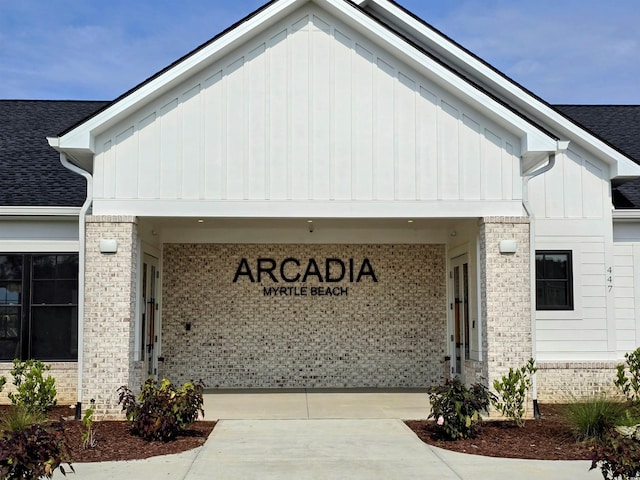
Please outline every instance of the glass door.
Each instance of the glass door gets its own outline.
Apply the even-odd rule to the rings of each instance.
[[[451,271],[450,277],[452,281],[451,289],[453,298],[451,303],[453,323],[452,333],[451,337],[452,343],[452,351],[454,359],[452,362],[452,373],[456,375],[462,375],[464,367],[464,361],[469,358],[469,309],[468,305],[469,297],[469,281],[468,277],[469,271],[467,256],[463,255],[452,260]]]
[[[145,363],[147,375],[156,377],[157,373],[157,345],[158,341],[157,328],[157,312],[158,308],[157,297],[157,292],[159,275],[158,264],[158,259],[145,253],[143,261],[142,278],[142,297],[140,331],[141,353],[141,360]]]

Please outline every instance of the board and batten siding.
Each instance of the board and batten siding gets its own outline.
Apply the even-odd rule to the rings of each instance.
[[[518,138],[406,66],[327,13],[309,5],[255,39],[244,48],[220,60],[98,137],[94,176],[96,208],[99,212],[118,200],[283,201],[440,201],[509,204],[511,209],[519,208],[521,193]]]
[[[587,153],[572,145],[568,151],[556,157],[556,165],[548,172],[530,182],[531,201],[536,219],[536,250],[571,250],[573,259],[573,285],[574,309],[568,310],[536,311],[536,344],[537,356],[540,361],[605,361],[616,357],[616,338],[620,338],[620,332],[616,332],[615,306],[613,278],[608,269],[614,269],[613,242],[611,231],[611,202],[609,193],[608,170],[604,164]]]
[[[614,222],[614,270],[615,308],[617,335],[617,344],[618,358],[623,358],[624,354],[634,350],[640,346],[640,221]]]

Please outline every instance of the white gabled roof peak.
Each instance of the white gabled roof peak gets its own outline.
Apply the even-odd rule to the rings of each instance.
[[[97,114],[60,135],[57,145],[59,150],[79,152],[88,157],[95,151],[93,143],[95,136],[119,121],[131,112],[157,97],[272,25],[288,14],[308,3],[314,3],[371,35],[407,60],[433,71],[464,97],[486,108],[489,114],[511,123],[526,136],[533,136],[537,140],[524,142],[543,151],[550,150],[557,140],[578,141],[616,169],[618,164],[624,164],[628,158],[566,118],[545,102],[391,0],[273,0],[202,45],[121,96]]]

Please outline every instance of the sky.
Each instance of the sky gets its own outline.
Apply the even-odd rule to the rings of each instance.
[[[265,0],[0,0],[0,99],[44,99],[109,100],[114,99],[264,4]],[[640,104],[640,0],[397,0],[400,4],[540,97],[553,104]]]

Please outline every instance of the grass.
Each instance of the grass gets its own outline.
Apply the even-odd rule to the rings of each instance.
[[[565,414],[567,420],[574,434],[579,441],[601,441],[608,429],[621,423],[626,417],[625,412],[628,406],[626,403],[609,400],[604,397],[595,397],[581,402],[577,402],[566,405]],[[628,421],[635,416],[633,415]]]
[[[23,431],[33,425],[42,423],[46,420],[46,416],[42,414],[29,412],[28,410],[23,407],[18,405],[14,405],[6,416],[4,416],[0,422],[0,432],[18,432]]]

